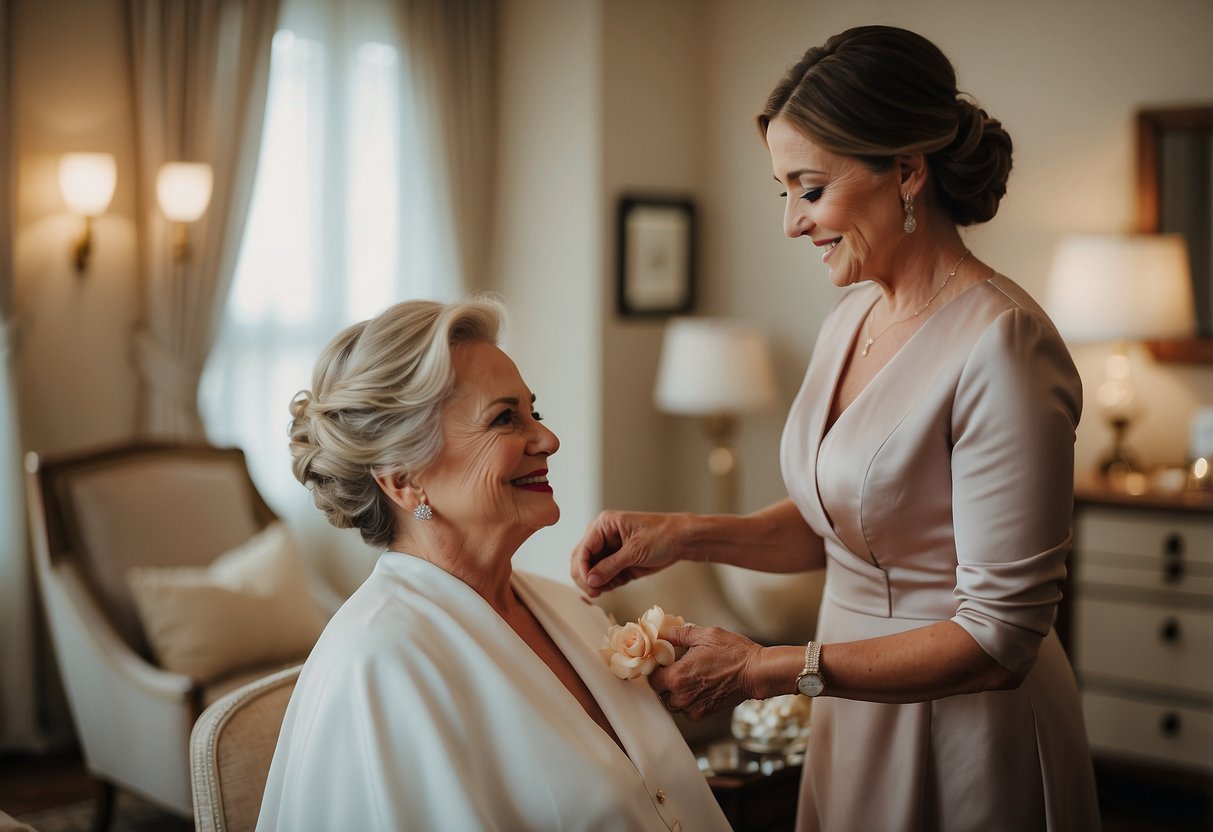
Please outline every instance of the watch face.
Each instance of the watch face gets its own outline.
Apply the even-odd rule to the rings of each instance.
[[[807,696],[814,697],[818,695],[823,691],[824,687],[823,681],[820,675],[811,673],[803,675],[798,682],[799,692]]]

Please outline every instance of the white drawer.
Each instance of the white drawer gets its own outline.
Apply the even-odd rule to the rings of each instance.
[[[1150,688],[1181,691],[1203,696],[1213,695],[1213,613],[1144,603],[1116,603],[1079,596],[1074,605],[1074,656],[1077,670],[1084,678],[1091,674],[1122,679]]]
[[[1101,692],[1086,690],[1082,695],[1085,722],[1090,743],[1093,751],[1196,767],[1213,772],[1213,710],[1189,707],[1171,707],[1161,703]]]
[[[1142,588],[1165,589],[1213,596],[1213,517],[1179,512],[1158,512],[1147,515],[1121,509],[1087,508],[1080,512],[1076,526],[1077,563],[1076,580],[1079,584],[1110,584]]]

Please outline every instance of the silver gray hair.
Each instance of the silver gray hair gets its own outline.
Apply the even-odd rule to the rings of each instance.
[[[311,490],[314,502],[336,528],[356,527],[367,544],[387,547],[396,537],[393,505],[375,481],[375,475],[417,474],[436,458],[442,447],[441,408],[452,393],[454,382],[452,351],[457,344],[468,342],[496,343],[505,321],[504,307],[493,297],[479,296],[455,304],[417,299],[396,304],[374,318],[347,327],[321,352],[314,370],[311,390],[301,390],[291,401],[290,449],[294,476]]]

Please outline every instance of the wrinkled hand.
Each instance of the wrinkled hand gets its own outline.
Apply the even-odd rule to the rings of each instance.
[[[763,648],[749,639],[718,627],[704,627],[685,625],[662,629],[661,636],[677,647],[687,647],[686,652],[670,666],[658,669],[648,677],[650,686],[657,692],[670,711],[682,712],[695,721],[732,707],[752,697],[750,678]]]
[[[634,512],[603,511],[589,526],[584,536],[571,555],[570,574],[576,584],[592,598],[639,578],[659,571],[681,559],[677,551],[686,520],[684,515]]]

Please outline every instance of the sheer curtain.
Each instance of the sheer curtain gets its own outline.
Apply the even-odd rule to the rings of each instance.
[[[141,380],[140,435],[195,440],[203,434],[197,401],[199,378],[213,343],[236,255],[240,248],[263,122],[270,41],[278,19],[278,0],[127,0],[137,158],[137,210],[141,217],[140,250],[141,320],[135,334],[134,353]],[[214,171],[214,188],[208,211],[192,231],[192,257],[177,263],[169,252],[169,225],[160,212],[155,195],[157,173],[164,161],[208,161]]]
[[[491,3],[476,2],[366,0],[342,5],[322,0],[284,0],[280,27],[273,40],[266,119],[249,219],[219,340],[203,375],[201,405],[210,441],[244,447],[255,481],[275,510],[297,529],[309,559],[340,593],[353,589],[375,558],[354,532],[332,530],[291,474],[287,442],[288,402],[299,389],[311,386],[311,368],[322,346],[345,325],[366,318],[400,300],[421,296],[449,300],[463,293],[469,258],[462,253],[454,219],[456,197],[471,174],[447,154],[447,147],[477,147],[483,157],[492,158],[491,126],[450,116],[491,90]],[[444,32],[442,49],[413,47],[412,38],[432,39],[434,32],[409,23],[418,8],[442,16],[444,6],[490,23],[475,27],[475,42],[463,26]],[[443,66],[440,56],[455,53],[474,69],[454,78]]]

